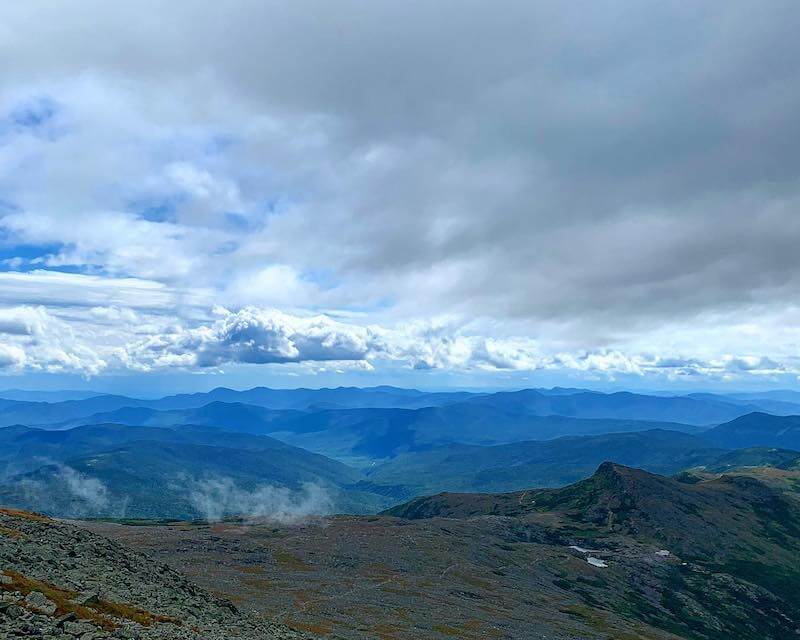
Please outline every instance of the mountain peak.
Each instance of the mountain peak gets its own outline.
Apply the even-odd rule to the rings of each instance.
[[[796,450],[800,449],[800,416],[796,415],[780,416],[762,412],[751,412],[714,427],[702,435],[704,438],[720,446],[734,449],[756,447],[772,447]]]
[[[599,465],[594,475],[601,477],[618,477],[624,475],[627,470],[631,470],[630,468],[611,461],[605,461]]]

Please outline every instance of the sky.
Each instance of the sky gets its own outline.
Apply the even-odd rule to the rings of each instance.
[[[426,388],[564,385],[664,389],[797,387],[800,364],[800,84],[800,10],[794,0],[684,2],[680,1],[375,1],[49,2],[31,1],[0,5],[0,388],[92,388],[147,392],[249,386],[399,385]]]

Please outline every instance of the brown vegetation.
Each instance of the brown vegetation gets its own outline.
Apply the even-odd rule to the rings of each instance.
[[[36,513],[18,509],[6,508],[0,508],[0,514],[3,514],[13,518],[19,518],[42,523],[50,523],[53,521],[46,516]]]
[[[0,525],[0,535],[16,539],[21,539],[25,537],[23,533],[15,529],[10,528]]]
[[[39,592],[56,604],[56,615],[62,615],[71,613],[80,619],[91,621],[107,630],[113,630],[117,625],[108,616],[130,620],[144,626],[149,626],[157,622],[168,622],[180,625],[180,621],[170,617],[154,614],[130,605],[98,599],[97,603],[78,604],[74,601],[79,595],[75,592],[63,589],[49,583],[32,578],[11,570],[6,570],[4,574],[11,578],[11,585],[0,584],[0,588],[10,591],[18,591],[25,595],[34,592]]]

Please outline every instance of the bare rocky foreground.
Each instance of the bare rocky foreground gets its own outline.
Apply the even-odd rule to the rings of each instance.
[[[613,553],[603,551],[613,569],[591,567],[584,556],[565,545],[520,536],[512,519],[492,517],[466,521],[443,519],[407,521],[391,517],[338,517],[297,526],[179,523],[155,526],[130,526],[102,523],[86,523],[92,529],[169,563],[207,588],[224,591],[240,608],[261,613],[274,620],[329,637],[398,639],[465,638],[572,639],[576,638],[663,639],[676,637],[589,606],[580,595],[568,593],[558,581],[586,586],[587,593],[601,583],[626,581],[646,567],[642,581],[678,560],[657,556],[653,547],[633,547]]]
[[[234,605],[203,590],[169,567],[77,526],[21,511],[0,509],[0,638],[33,637],[67,640],[99,640],[104,638],[137,639],[263,639],[286,640],[307,637],[280,625],[270,624],[254,616],[239,612]]]

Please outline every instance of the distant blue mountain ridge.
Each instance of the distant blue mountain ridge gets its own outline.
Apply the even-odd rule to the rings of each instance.
[[[605,460],[667,474],[694,467],[724,470],[747,464],[775,464],[791,471],[800,461],[800,407],[784,399],[791,395],[734,397],[706,394],[679,396],[597,392],[578,389],[525,390],[493,393],[427,392],[383,386],[374,388],[217,390],[152,399],[100,395],[48,401],[0,398],[0,503],[73,516],[198,517],[197,487],[212,487],[214,495],[256,496],[276,491],[302,492],[312,487],[322,495],[327,509],[357,513],[372,512],[431,491],[508,491],[540,486],[560,486],[586,477]],[[98,493],[103,500],[86,502]]]

